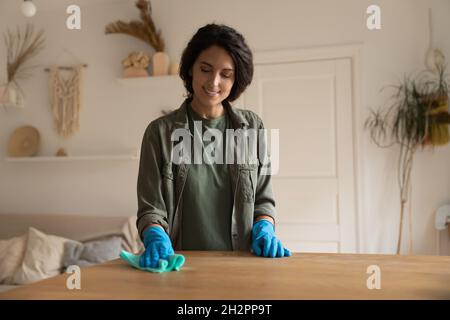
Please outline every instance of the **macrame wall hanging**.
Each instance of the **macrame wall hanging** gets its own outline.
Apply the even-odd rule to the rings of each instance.
[[[82,106],[81,96],[82,78],[83,68],[86,65],[78,65],[73,67],[61,67],[53,66],[48,69],[49,73],[50,103],[56,127],[58,134],[64,137],[69,137],[78,131],[80,127],[79,123],[81,106]],[[63,70],[69,74],[65,78],[60,70]]]

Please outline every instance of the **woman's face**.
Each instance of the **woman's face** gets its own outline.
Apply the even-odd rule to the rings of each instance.
[[[214,45],[203,51],[199,55],[192,68],[192,85],[194,93],[193,99],[197,103],[205,107],[211,107],[216,106],[228,97],[232,88],[235,79],[234,64],[232,59],[226,50],[218,46]]]

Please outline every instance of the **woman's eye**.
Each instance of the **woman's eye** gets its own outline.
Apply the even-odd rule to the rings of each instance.
[[[200,68],[201,72],[206,73],[211,72],[211,70],[210,69],[206,69]],[[231,78],[231,74],[222,74],[222,77],[225,78]]]

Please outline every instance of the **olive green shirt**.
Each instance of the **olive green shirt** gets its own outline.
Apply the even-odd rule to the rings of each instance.
[[[136,224],[141,240],[143,239],[143,231],[151,224],[159,224],[164,228],[171,240],[175,251],[183,249],[182,238],[182,221],[184,214],[184,201],[182,200],[187,177],[190,173],[190,169],[193,165],[184,161],[179,164],[173,163],[172,158],[175,146],[173,134],[177,129],[189,130],[187,111],[187,105],[192,101],[188,98],[183,101],[179,108],[170,113],[150,122],[145,131],[142,139],[137,186],[137,193],[138,207]],[[276,221],[275,202],[272,191],[270,174],[263,174],[263,170],[271,170],[270,164],[263,163],[258,155],[258,163],[253,163],[249,157],[243,164],[234,163],[228,165],[233,197],[231,217],[231,240],[233,250],[250,250],[251,244],[251,233],[254,219],[262,215],[269,215]],[[222,103],[226,110],[234,130],[265,129],[262,121],[256,114],[250,111],[233,107],[225,99]],[[257,139],[258,150],[266,140],[263,135]],[[236,147],[233,152],[236,159]]]
[[[230,175],[227,164],[225,164],[225,141],[219,139],[216,145],[223,150],[223,164],[213,163],[207,163],[201,154],[201,164],[193,163],[187,176],[183,194],[183,199],[182,238],[183,250],[232,250],[231,231],[231,218],[233,206],[233,196]],[[203,143],[202,150],[214,141],[202,141],[203,133],[208,129],[218,129],[225,140],[225,129],[232,129],[229,117],[226,113],[218,118],[212,119],[205,119],[195,112],[189,103],[188,108],[188,115],[190,131]],[[194,126],[194,121],[201,121],[202,126]],[[191,150],[194,157],[195,150]],[[211,153],[205,150],[206,155]]]

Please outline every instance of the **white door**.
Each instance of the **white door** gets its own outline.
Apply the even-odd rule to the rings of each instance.
[[[346,58],[316,61],[260,64],[255,64],[255,72],[253,82],[242,97],[242,105],[258,114],[262,118],[266,129],[279,129],[279,173],[273,176],[273,187],[278,215],[276,233],[286,246],[294,252],[356,252],[355,174],[354,169],[352,125],[352,98],[351,60]]]

